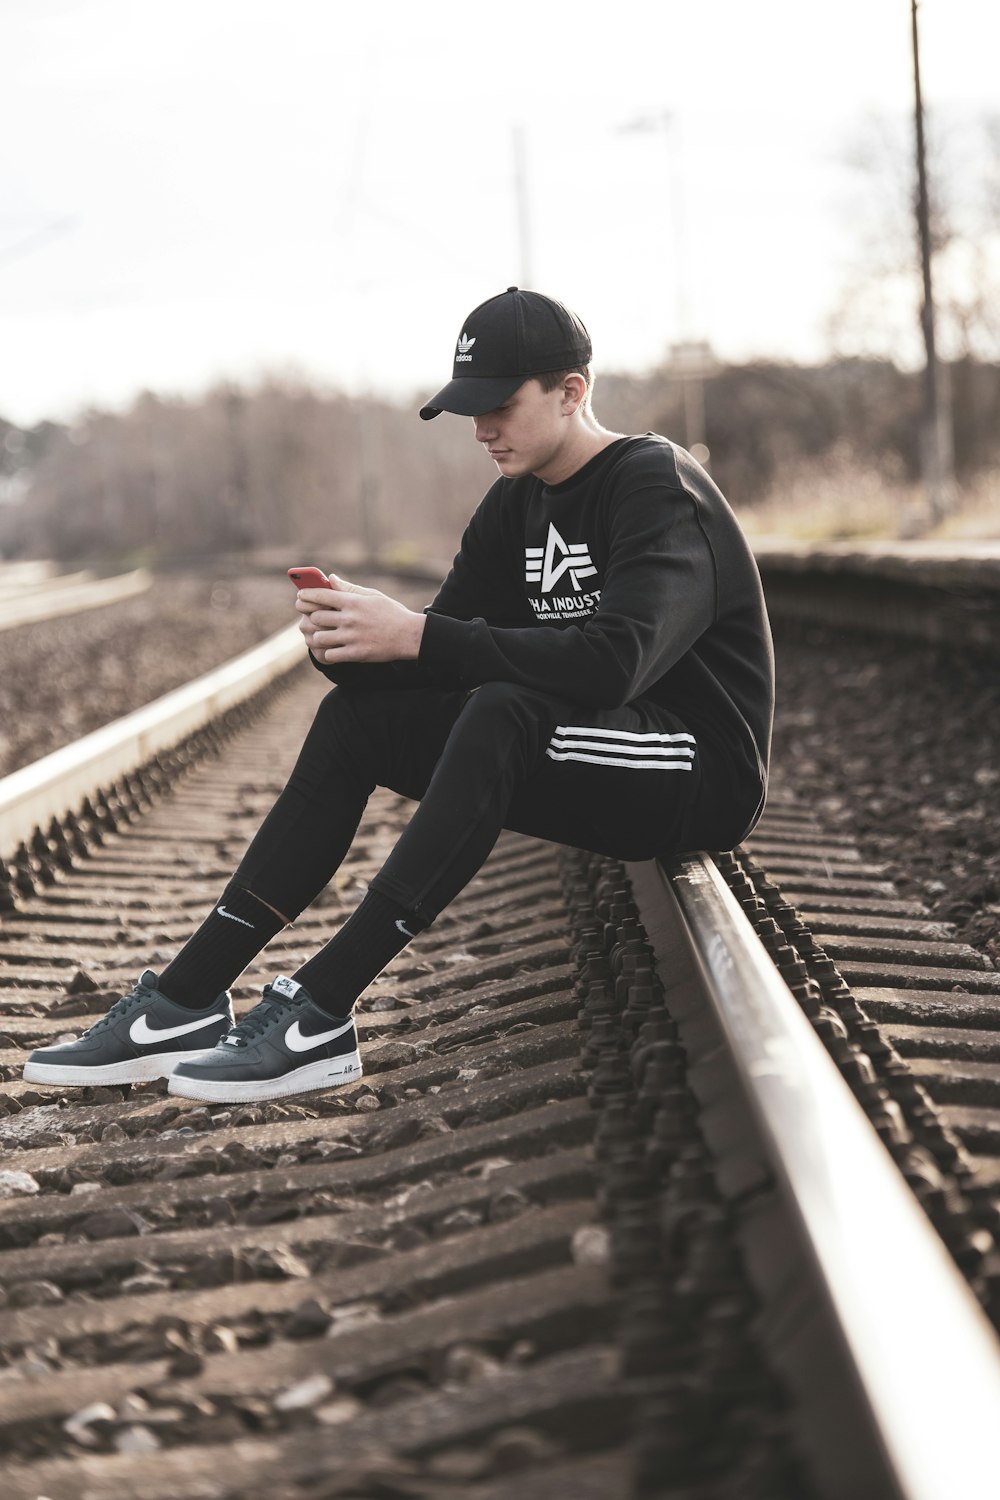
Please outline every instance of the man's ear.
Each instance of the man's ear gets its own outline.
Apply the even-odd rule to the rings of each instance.
[[[573,415],[585,401],[587,390],[586,380],[582,374],[574,372],[566,376],[562,388],[563,392],[562,409],[565,415]]]

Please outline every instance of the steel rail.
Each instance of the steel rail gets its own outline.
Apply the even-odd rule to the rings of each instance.
[[[752,1276],[765,1304],[765,1336],[797,1402],[822,1491],[831,1496],[898,1496],[905,1500],[954,1500],[954,1496],[985,1494],[996,1468],[995,1426],[1000,1406],[1000,1347],[978,1304],[708,855],[685,856],[666,872],[656,863],[627,866],[689,1060],[691,1083],[704,1109],[703,1130],[723,1160],[723,1186],[740,1220]],[[780,1295],[780,1311],[767,1313],[769,1292]],[[783,1201],[778,1215],[769,1198]]]
[[[75,587],[95,581],[94,576],[89,570],[83,569],[71,574],[61,574],[56,572],[54,563],[0,563],[0,597],[4,602],[15,597],[23,598],[29,593],[44,587],[48,591]]]
[[[122,601],[147,591],[153,583],[152,574],[147,569],[138,569],[125,574],[102,580],[81,581],[86,575],[74,575],[72,581],[48,580],[34,586],[29,597],[19,593],[0,599],[0,631]]]
[[[82,801],[180,742],[305,659],[303,638],[294,624],[222,666],[0,780],[0,858],[6,858],[47,824],[78,808]]]

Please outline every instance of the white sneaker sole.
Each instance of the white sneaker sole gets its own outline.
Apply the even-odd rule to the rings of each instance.
[[[356,1081],[363,1075],[360,1054],[356,1051],[334,1059],[327,1059],[302,1066],[276,1078],[256,1080],[201,1079],[171,1074],[167,1092],[174,1095],[213,1102],[232,1103],[274,1098],[335,1087]]]
[[[212,1049],[201,1048],[182,1052],[153,1054],[112,1064],[71,1066],[29,1061],[25,1063],[22,1074],[24,1081],[46,1085],[82,1087],[142,1082],[169,1077],[175,1067],[182,1062],[193,1061]]]

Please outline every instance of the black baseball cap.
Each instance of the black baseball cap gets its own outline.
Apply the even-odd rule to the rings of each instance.
[[[504,403],[527,379],[539,374],[586,365],[592,357],[591,339],[581,320],[558,301],[542,294],[513,287],[479,305],[467,318],[457,342],[452,380],[420,409],[421,418],[428,420],[445,411],[467,416],[481,415]]]

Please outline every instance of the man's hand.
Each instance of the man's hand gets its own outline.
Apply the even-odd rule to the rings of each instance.
[[[296,607],[303,616],[300,628],[314,656],[320,663],[379,662],[415,660],[419,652],[425,621],[423,614],[412,611],[385,594],[330,575],[330,587],[326,589],[304,589],[297,594]]]

